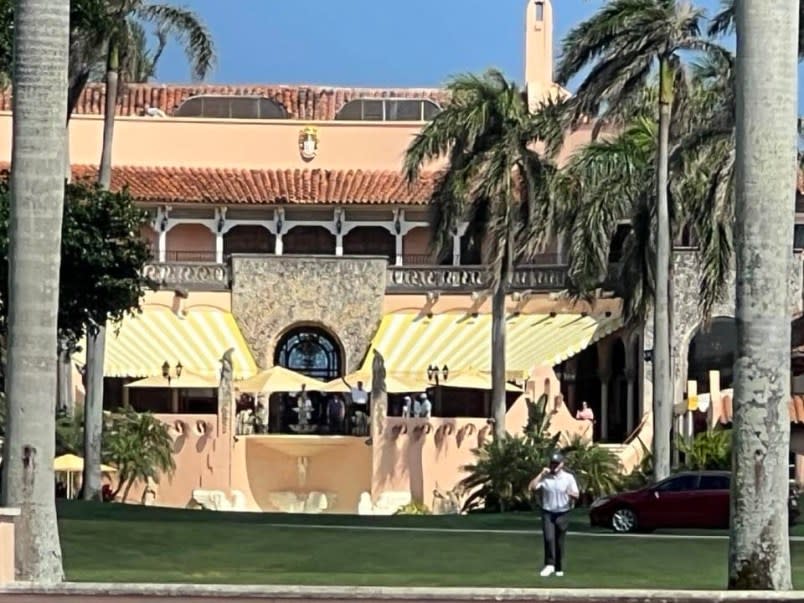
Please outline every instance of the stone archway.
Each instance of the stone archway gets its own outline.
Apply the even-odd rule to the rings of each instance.
[[[737,344],[736,321],[731,317],[722,316],[714,318],[708,325],[698,328],[690,341],[687,352],[687,380],[696,380],[698,385],[698,393],[709,393],[709,371],[716,370],[720,372],[720,384],[723,389],[731,388],[734,380],[734,367],[737,351]]]
[[[325,382],[341,377],[344,373],[344,357],[343,348],[337,338],[321,327],[312,325],[298,325],[291,328],[280,337],[274,352],[274,364]]]

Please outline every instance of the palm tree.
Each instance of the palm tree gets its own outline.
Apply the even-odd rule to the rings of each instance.
[[[440,157],[447,157],[448,167],[438,176],[431,203],[436,248],[442,252],[451,247],[453,234],[464,220],[468,225],[466,235],[478,244],[482,242],[485,262],[490,268],[492,293],[492,336],[491,343],[492,381],[492,401],[495,436],[500,440],[505,434],[505,382],[505,311],[506,291],[515,265],[526,253],[537,250],[548,242],[551,234],[549,226],[550,208],[545,194],[550,167],[531,146],[546,129],[542,117],[530,114],[524,92],[495,69],[480,75],[465,75],[454,78],[446,86],[451,99],[442,112],[419,133],[405,152],[404,171],[409,182],[416,180],[424,166]]]
[[[41,583],[60,582],[63,578],[60,543],[56,520],[53,470],[56,386],[53,358],[57,343],[57,331],[61,225],[64,194],[63,170],[69,35],[69,0],[19,0],[16,6],[15,22],[14,81],[9,264],[8,359],[5,385],[8,408],[2,493],[4,506],[20,508],[16,552],[18,579]]]
[[[141,22],[155,24],[161,36],[172,35],[182,44],[190,62],[193,76],[202,80],[213,66],[215,58],[214,46],[209,32],[196,14],[186,9],[166,4],[148,2],[144,0],[106,0],[107,14],[96,26],[101,29],[106,52],[106,92],[102,149],[99,172],[99,182],[101,187],[108,190],[111,184],[113,141],[121,58],[126,48],[132,48],[142,31]],[[103,363],[105,347],[105,324],[89,325],[87,340],[87,394],[85,404],[85,459],[83,481],[83,499],[101,499],[101,453],[103,386]]]
[[[735,0],[721,0],[721,10],[712,19],[709,29],[709,34],[715,36],[726,35],[734,33],[735,27]],[[800,59],[804,54],[804,1],[799,0],[799,8],[798,21],[799,25],[798,36],[798,52]]]
[[[656,479],[664,479],[670,472],[673,393],[669,289],[671,257],[671,243],[668,187],[670,126],[677,81],[681,64],[679,51],[704,49],[707,45],[700,37],[703,12],[687,3],[674,0],[610,0],[602,9],[568,34],[562,44],[562,56],[558,68],[558,81],[563,84],[586,68],[592,66],[569,104],[571,121],[576,124],[589,115],[600,117],[603,123],[616,117],[621,107],[626,106],[639,94],[652,74],[658,69],[658,114],[656,173],[656,257],[654,298],[652,306],[654,319],[653,343],[654,469]]]
[[[791,590],[791,568],[786,506],[788,489],[789,421],[791,323],[789,315],[789,281],[793,226],[794,186],[796,179],[797,62],[799,3],[794,0],[776,0],[770,3],[737,2],[736,19],[737,28],[736,229],[737,272],[736,309],[738,346],[735,379],[733,479],[731,497],[731,529],[729,555],[729,588]]]

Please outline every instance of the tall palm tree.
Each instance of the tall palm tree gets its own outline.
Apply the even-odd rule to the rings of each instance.
[[[55,421],[56,379],[53,360],[57,342],[57,330],[61,226],[64,195],[63,165],[68,69],[69,26],[69,0],[19,0],[16,5],[15,18],[14,83],[10,230],[8,338],[8,362],[5,382],[8,414],[3,471],[3,505],[22,509],[17,528],[17,572],[20,579],[44,584],[63,580],[62,558],[56,520],[53,466]]]
[[[103,140],[99,171],[99,182],[101,187],[108,190],[111,186],[114,128],[122,55],[126,48],[132,48],[142,30],[140,23],[144,22],[156,25],[161,36],[170,35],[177,39],[184,47],[194,77],[201,79],[209,72],[215,62],[215,52],[211,36],[200,18],[192,11],[167,4],[149,2],[145,0],[106,0],[107,14],[95,25],[101,29],[106,53],[105,102]],[[106,324],[89,325],[87,339],[87,391],[84,415],[85,458],[83,480],[83,498],[88,500],[101,498],[101,457],[103,382],[103,366],[105,350]]]
[[[529,112],[526,96],[516,85],[506,80],[499,71],[490,70],[482,75],[465,75],[454,78],[446,86],[451,99],[442,112],[419,133],[406,151],[404,169],[407,179],[413,181],[418,178],[423,167],[442,156],[447,158],[449,166],[439,175],[431,200],[436,248],[441,251],[451,248],[453,235],[462,222],[467,222],[467,236],[482,245],[485,262],[489,265],[492,278],[492,337],[491,341],[492,381],[492,401],[495,436],[501,439],[505,434],[506,403],[505,316],[506,293],[516,262],[548,242],[551,234],[549,223],[551,211],[546,193],[546,184],[551,168],[531,146],[545,130],[544,119]]]
[[[721,0],[721,9],[713,18],[710,24],[709,33],[714,36],[733,34],[735,30],[735,0]],[[804,0],[799,0],[798,27],[798,52],[800,59],[804,54]]]
[[[654,475],[657,480],[666,477],[670,473],[673,393],[669,286],[670,282],[671,244],[668,187],[670,126],[677,79],[681,63],[679,52],[703,49],[707,45],[700,37],[703,12],[687,3],[675,0],[611,0],[589,19],[568,33],[562,44],[562,55],[558,68],[558,82],[565,83],[585,69],[591,67],[569,105],[572,122],[576,124],[589,115],[599,117],[604,122],[616,117],[620,107],[627,106],[645,85],[651,75],[658,71],[658,119],[656,165],[656,259],[653,313],[654,321],[653,338]]]
[[[729,587],[736,589],[767,589],[786,590],[792,588],[786,501],[788,489],[789,421],[791,323],[789,315],[789,293],[796,173],[797,65],[799,3],[795,0],[776,0],[770,3],[738,2],[736,9],[737,41],[736,216],[737,285],[736,289],[737,351],[735,382],[733,476],[731,498],[731,529],[729,553]]]

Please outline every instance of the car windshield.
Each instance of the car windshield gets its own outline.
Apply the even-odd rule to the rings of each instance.
[[[684,474],[666,480],[657,485],[657,490],[663,492],[677,492],[695,490],[698,485],[699,476],[694,474]]]

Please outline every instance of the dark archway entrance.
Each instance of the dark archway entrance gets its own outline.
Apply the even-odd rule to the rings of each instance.
[[[708,328],[703,328],[698,331],[690,343],[688,353],[688,380],[697,380],[698,393],[709,393],[709,371],[716,370],[720,372],[720,385],[722,389],[732,388],[734,377],[734,365],[736,358],[737,344],[736,321],[730,317],[719,317],[712,320]]]
[[[343,375],[343,351],[338,341],[325,330],[312,326],[301,326],[290,330],[279,340],[275,353],[275,364],[323,381],[329,381]]]

